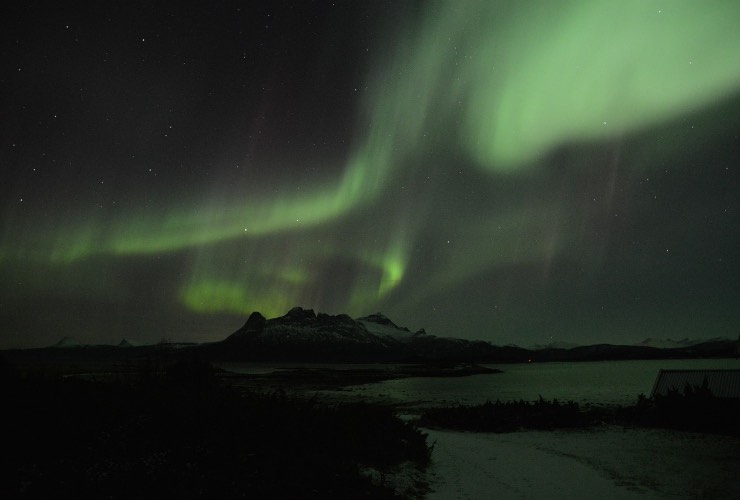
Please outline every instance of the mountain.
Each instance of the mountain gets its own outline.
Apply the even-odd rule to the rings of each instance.
[[[693,339],[685,338],[681,340],[665,339],[660,339],[648,338],[635,345],[653,347],[666,349],[691,347],[700,344],[710,342],[722,342],[730,340],[726,338],[717,337],[710,339]]]
[[[124,339],[117,346],[105,345],[90,346],[81,344],[73,338],[66,337],[50,348],[5,350],[2,355],[11,357],[21,363],[38,362],[68,364],[100,363],[105,360],[120,363],[151,357],[175,360],[186,356],[212,361],[305,362],[327,362],[476,363],[503,363],[645,359],[676,359],[722,357],[736,357],[740,352],[740,341],[719,338],[702,341],[686,339],[677,341],[648,339],[637,345],[619,345],[603,344],[576,346],[558,342],[526,349],[514,345],[498,346],[485,341],[433,336],[422,329],[414,332],[397,324],[380,312],[355,319],[345,314],[331,315],[295,307],[282,316],[268,319],[258,312],[252,313],[243,326],[222,341],[202,344],[162,342],[158,344],[140,346]]]
[[[384,360],[392,357],[392,340],[386,340],[367,331],[364,325],[343,314],[333,316],[323,313],[316,314],[313,310],[294,307],[286,315],[268,320],[260,312],[252,312],[244,326],[216,345],[215,349],[221,351],[229,357],[244,360],[302,361],[365,360]]]
[[[735,356],[735,343],[724,338],[701,342],[680,341],[678,347],[656,347],[647,342],[636,345],[620,345],[602,344],[583,346],[558,342],[528,350],[514,345],[497,346],[485,341],[442,337],[427,334],[423,329],[415,332],[396,324],[380,312],[355,319],[345,314],[331,315],[296,307],[281,317],[268,319],[258,312],[253,312],[244,325],[223,341],[198,347],[203,355],[215,360],[248,361],[345,362],[461,362],[488,363],[645,359]]]
[[[536,351],[540,350],[551,349],[571,349],[576,347],[580,347],[580,344],[570,342],[560,341],[554,341],[547,344],[535,344],[527,347],[527,349]]]
[[[138,340],[131,340],[126,338],[122,338],[120,342],[115,347],[122,347],[126,348],[133,347],[144,347],[150,345],[157,345],[158,347],[169,346],[175,346],[180,344],[165,341],[161,341],[156,344],[147,344],[142,342]],[[190,342],[189,345],[193,345]]]
[[[356,322],[360,324],[370,333],[379,337],[394,341],[405,343],[409,343],[416,339],[426,334],[424,329],[412,333],[407,327],[399,327],[388,318],[381,313],[376,313],[371,315],[363,317],[357,319]]]
[[[532,352],[533,361],[589,361],[643,359],[683,359],[721,357],[735,357],[736,342],[725,339],[703,341],[686,347],[663,348],[646,345],[623,345],[601,344],[580,346],[569,349],[546,349]]]
[[[53,347],[58,348],[71,348],[80,347],[83,345],[80,342],[73,338],[65,336],[56,343]]]
[[[527,361],[529,351],[516,347],[498,347],[486,342],[428,335],[423,329],[412,333],[408,328],[400,327],[381,313],[354,319],[345,314],[330,315],[296,307],[283,316],[267,320],[260,312],[253,312],[243,326],[223,341],[207,346],[207,354],[221,359],[265,361],[344,361],[359,362],[407,361],[411,362],[446,361],[503,362],[514,361]]]

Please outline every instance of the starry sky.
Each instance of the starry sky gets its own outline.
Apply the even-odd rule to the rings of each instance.
[[[630,343],[653,337],[736,337],[740,327],[740,2],[667,0],[273,1],[233,2],[5,2],[2,7],[0,95],[0,347],[39,347],[69,336],[86,343],[220,340],[242,325],[252,310],[274,318],[294,306],[356,317],[381,311],[398,323],[433,334],[524,346],[552,341]]]

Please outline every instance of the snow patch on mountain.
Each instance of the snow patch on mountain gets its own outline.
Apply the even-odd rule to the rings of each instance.
[[[407,327],[399,327],[388,318],[381,313],[376,313],[371,315],[363,317],[357,319],[356,322],[362,326],[370,333],[379,337],[401,342],[408,343],[422,335],[426,335],[423,329],[416,332],[411,332]]]

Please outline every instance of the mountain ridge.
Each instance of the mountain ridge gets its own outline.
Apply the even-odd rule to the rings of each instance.
[[[495,345],[487,341],[429,335],[423,328],[414,332],[393,322],[390,318],[379,312],[353,319],[347,314],[332,315],[295,306],[282,316],[268,319],[256,311],[250,314],[244,325],[220,341],[199,344],[165,342],[149,345],[138,345],[124,339],[117,345],[86,345],[65,337],[53,347],[36,349],[3,351],[18,356],[44,351],[44,355],[67,360],[95,356],[125,358],[146,355],[155,351],[157,355],[178,356],[182,354],[212,361],[259,362],[323,362],[484,363],[524,363],[528,362],[733,357],[739,353],[738,342],[722,338],[699,340],[684,339],[680,341],[646,339],[638,344],[626,345],[605,344],[579,345],[557,342],[525,348],[515,345]]]
[[[399,326],[381,312],[353,319],[345,314],[331,315],[295,306],[283,316],[267,319],[260,312],[253,312],[244,325],[222,341],[215,343],[209,348],[214,355],[228,359],[247,361],[303,361],[438,362],[442,361],[455,362],[502,363],[544,361],[569,361],[730,356],[735,352],[735,341],[717,338],[707,341],[685,342],[681,345],[668,348],[656,347],[645,342],[635,345],[598,344],[585,346],[574,344],[558,343],[526,349],[515,345],[498,346],[486,341],[434,336],[421,329],[412,333],[408,328]]]

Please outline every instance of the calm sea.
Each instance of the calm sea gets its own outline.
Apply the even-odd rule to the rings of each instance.
[[[451,378],[408,378],[348,387],[340,391],[323,391],[328,395],[352,395],[373,400],[384,400],[422,405],[467,404],[479,404],[491,400],[536,400],[540,395],[546,399],[556,398],[562,401],[575,401],[581,404],[600,405],[621,405],[634,403],[640,393],[649,396],[659,369],[740,369],[740,361],[735,359],[701,359],[697,360],[650,360],[487,365],[491,367],[501,369],[504,373]]]

